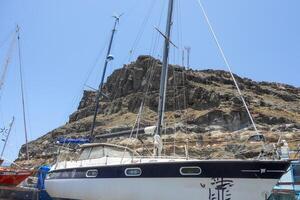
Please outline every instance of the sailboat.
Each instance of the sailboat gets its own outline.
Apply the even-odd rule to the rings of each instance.
[[[236,159],[228,160],[205,160],[175,157],[161,156],[163,146],[161,138],[162,127],[164,116],[166,93],[168,61],[171,38],[172,13],[173,13],[174,0],[169,0],[166,30],[165,34],[161,33],[164,38],[163,64],[161,74],[159,99],[158,114],[158,120],[156,126],[145,128],[146,134],[153,134],[153,141],[154,151],[153,156],[148,157],[142,156],[127,147],[103,143],[95,143],[85,144],[81,146],[81,153],[79,159],[75,161],[65,161],[57,162],[51,169],[45,181],[46,189],[52,198],[57,199],[105,200],[181,200],[185,199],[192,200],[265,200],[269,195],[273,187],[285,172],[289,165],[289,160],[240,160]],[[111,46],[118,21],[118,17],[116,17],[106,58],[101,82],[98,89],[96,99],[96,105],[91,132],[91,137],[93,134],[98,107],[98,102],[101,95],[103,95],[102,88],[106,69],[108,62],[113,58],[110,54]]]
[[[25,169],[20,169],[8,167],[0,167],[0,186],[16,186],[18,185],[30,176],[33,175],[34,171]]]
[[[1,166],[5,160],[3,156],[5,151],[9,136],[11,132],[11,130],[14,124],[15,119],[14,116],[11,122],[10,121],[9,127],[6,134],[5,133],[5,138],[3,139],[4,143],[1,153],[0,158],[0,186],[16,186],[18,185],[25,180],[25,179],[34,174],[33,170],[26,169],[19,166],[13,163],[12,166],[7,167]],[[27,135],[26,122],[25,115],[24,100],[23,87],[23,83],[20,53],[21,53],[20,48],[20,39],[19,28],[17,25],[16,29],[10,48],[9,53],[11,53],[15,44],[16,38],[18,42],[19,63],[20,71],[22,99],[24,123],[24,127],[25,133],[27,152],[26,150],[27,159],[30,157],[28,156]],[[1,77],[0,86],[0,90],[4,83],[4,80],[9,62],[9,54],[4,65],[4,70]]]

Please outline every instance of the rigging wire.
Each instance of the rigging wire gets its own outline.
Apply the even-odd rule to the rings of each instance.
[[[151,82],[153,79],[155,71],[155,66],[157,66],[159,60],[153,59],[151,63],[150,61],[146,74],[149,76],[145,78],[147,84],[144,90],[144,94],[140,105],[139,113],[137,114],[136,121],[133,128],[137,125],[137,127],[140,127],[140,123],[142,116],[142,115],[144,112],[144,110],[145,102],[148,96],[148,93],[152,85],[151,86]],[[156,49],[157,51],[158,43],[158,42],[160,38],[158,33],[156,33],[156,37],[154,43],[151,44],[152,47],[151,48],[150,46],[152,58],[155,51]],[[158,24],[159,24],[160,27],[162,17],[163,9],[162,9]],[[129,137],[129,139],[131,139],[133,135],[132,136],[132,132]],[[136,132],[136,138],[138,138],[138,132]],[[151,92],[153,92],[152,90]]]
[[[146,80],[147,84],[146,89],[144,93],[143,98],[140,105],[139,111],[136,118],[135,122],[132,128],[132,130],[129,136],[129,139],[132,139],[133,133],[135,127],[138,127],[137,130],[140,126],[140,122],[142,118],[142,116],[144,109],[145,102],[148,95],[147,95],[149,90],[151,86],[151,81],[153,78],[154,72],[155,72],[154,68],[157,64],[157,60],[155,59],[153,59],[152,63],[150,63],[147,71],[146,74],[149,74],[147,78],[146,76]],[[136,137],[134,138],[138,138],[138,131],[136,133]],[[142,140],[140,139],[139,139],[140,141]],[[125,155],[125,150],[124,153]]]
[[[3,92],[3,88],[5,81],[9,65],[11,62],[11,57],[13,53],[15,47],[17,35],[16,29],[14,29],[8,34],[2,42],[0,42],[0,47],[5,44],[5,42],[9,40],[12,35],[12,39],[7,52],[6,55],[2,68],[2,72],[0,80],[0,100],[1,100]],[[2,118],[3,120],[2,111],[2,106],[0,103],[0,115],[1,121],[3,124]]]
[[[87,83],[92,74],[96,67],[100,59],[103,55],[103,53],[109,40],[108,35],[107,38],[103,43],[102,47],[96,57],[94,61],[86,75],[86,79],[85,77],[82,87],[82,90]]]
[[[154,0],[154,2],[151,1],[151,5],[146,15],[143,20],[137,35],[135,39],[129,52],[128,61],[129,62],[131,61],[132,57],[134,54],[134,52],[138,45],[142,37],[145,30],[146,26],[148,22],[153,9],[155,4],[157,0]]]
[[[186,101],[185,88],[184,83],[185,83],[184,79],[185,75],[184,76],[184,71],[179,71],[175,70],[176,65],[172,67],[173,79],[173,95],[174,103],[173,107],[174,111],[178,111],[185,110],[180,116],[179,122],[185,121],[184,120],[187,113],[186,108]],[[172,51],[174,57],[173,58],[174,63],[178,63],[178,59],[180,56],[180,51],[183,47],[182,46],[182,30],[181,17],[181,13],[180,0],[178,0],[176,4],[176,8],[174,12],[176,19],[176,37],[178,44],[177,44],[179,48],[173,48]],[[175,128],[178,123],[178,120],[177,120],[173,117],[174,124],[169,122],[169,124],[173,124]],[[182,101],[183,103],[183,109],[181,105],[181,103]],[[174,27],[173,30],[175,29]]]
[[[7,54],[6,53],[6,58],[3,64],[1,77],[0,80],[0,99],[2,95],[2,88],[4,84],[8,68],[9,65],[11,60],[11,56],[15,47],[16,40],[17,36],[16,38],[17,30],[14,34],[13,38],[9,47]]]
[[[133,139],[132,138],[134,132],[134,128],[137,127],[136,137],[134,138],[138,138],[138,130],[140,126],[140,123],[144,109],[145,99],[146,101],[148,91],[151,85],[151,81],[153,77],[154,71],[155,71],[154,68],[156,66],[157,62],[157,60],[153,60],[152,64],[150,64],[149,68],[146,73],[146,74],[149,74],[149,80],[146,82],[148,83],[146,89],[146,90],[140,105],[139,111],[136,118],[131,130],[129,137],[129,139]],[[121,162],[121,164],[126,151],[126,147],[124,150],[124,153]],[[150,73],[147,73],[149,71],[150,69]],[[126,145],[126,146],[127,147],[129,144]],[[141,140],[140,138],[139,140]],[[147,78],[146,79],[147,81]]]
[[[146,97],[149,89],[150,88],[150,84],[153,77],[154,71],[154,67],[157,63],[157,61],[152,61],[154,62],[150,62],[146,73],[147,75],[149,71],[149,77],[146,77],[146,82],[148,83],[146,87],[147,88],[144,94],[145,94],[143,99],[141,103],[142,107],[142,112],[143,114],[144,102]],[[149,54],[153,57],[154,53],[156,49],[159,38],[159,33],[155,30],[153,30],[153,33],[156,33],[156,37],[153,45],[153,43],[152,42],[150,49],[151,49]],[[117,98],[117,93],[115,93],[111,99],[111,101],[110,112],[111,112],[113,105],[114,100]],[[163,10],[162,8],[158,24],[159,24],[160,27],[163,11]],[[118,86],[116,83],[114,90],[113,88],[113,91],[115,91]],[[121,76],[119,76],[117,81],[115,82],[119,82],[121,78]],[[124,73],[126,74],[128,69],[125,66],[125,71]],[[139,127],[140,120],[138,121],[138,125]]]
[[[177,98],[177,92],[178,94],[177,87],[177,80],[176,76],[175,67],[170,66],[170,64],[168,64],[168,68],[171,69],[173,77],[173,85],[172,84],[168,87],[173,86],[173,107],[173,109],[175,112],[178,108],[179,110],[181,108],[177,107],[179,104],[179,102]],[[174,12],[173,11],[174,19],[176,16],[176,25],[178,26],[178,7],[176,2],[178,2],[179,1],[175,1]],[[177,58],[176,54],[178,49],[176,48],[171,48],[170,50],[173,55],[172,58],[174,64],[177,63]],[[176,35],[177,39],[176,41],[179,43],[179,32],[178,28],[179,27],[173,26],[172,31],[177,33],[173,35]],[[167,119],[165,119],[164,122],[164,132],[166,132],[166,129],[168,125]],[[174,124],[174,131],[176,128],[176,124]],[[180,48],[179,44],[175,44]],[[174,116],[172,116],[172,117],[175,122]],[[175,25],[174,23],[173,23],[172,21],[173,25]],[[168,96],[167,93],[166,95]],[[167,88],[166,89],[167,91]],[[164,148],[164,145],[163,146]]]
[[[149,76],[145,78],[147,84],[144,90],[144,94],[140,105],[139,111],[137,115],[136,120],[133,126],[131,134],[129,135],[129,139],[131,139],[133,135],[133,130],[136,126],[139,127],[140,127],[140,123],[144,109],[146,98],[147,100],[149,89],[152,87],[151,82],[153,79],[155,70],[155,66],[157,66],[159,60],[153,59],[151,63],[150,61],[146,74]],[[153,55],[156,51],[158,46],[158,42],[160,38],[159,35],[158,31],[155,38],[153,43],[153,35],[155,35],[154,33],[152,36],[152,41],[150,49],[150,54],[153,58]],[[158,24],[159,24],[158,28],[160,26],[163,13],[163,9],[164,11],[163,7],[161,13]],[[136,134],[136,138],[138,138],[138,131]]]
[[[73,109],[80,99],[82,95],[82,93],[87,85],[88,82],[95,69],[99,63],[100,58],[101,58],[109,40],[109,35],[106,35],[105,39],[100,46],[101,48],[100,50],[94,59],[92,63],[93,64],[88,64],[90,65],[89,69],[85,74],[83,78],[83,80],[79,86],[79,88],[80,89],[76,90],[76,94],[74,95],[70,104],[70,108],[65,111],[66,113],[62,116],[65,116],[69,114]]]
[[[159,51],[158,50],[157,47],[160,42],[160,37],[161,39],[160,35],[157,30],[153,29],[153,34],[156,35],[155,38],[154,42],[151,44],[150,49],[150,55],[153,55],[151,56],[156,57],[155,52],[156,54],[155,50]],[[157,27],[160,27],[161,25],[163,14],[165,9],[167,5],[165,4],[164,3],[161,9],[160,14],[157,25]]]
[[[173,28],[174,31],[176,31],[177,43],[178,44],[176,44],[178,48],[173,48],[175,52],[174,54],[175,58],[175,60],[174,65],[175,63],[179,64],[180,52],[180,51],[182,44],[180,38],[181,33],[179,32],[181,32],[181,28],[179,26],[179,1],[181,0],[177,0],[176,2],[175,0],[174,12],[174,16],[175,14],[174,19],[176,16],[176,26],[174,27]]]
[[[178,49],[179,51],[179,56],[177,57],[183,56],[185,56],[180,54],[182,53],[184,54],[183,36],[183,29],[184,31],[182,24],[182,15],[181,10],[182,12],[181,4],[181,0],[178,0],[177,2],[178,18],[178,22],[179,40],[179,44],[180,48]],[[178,91],[179,95],[181,93],[180,90],[182,91],[183,104],[183,108],[184,112],[182,116],[181,114],[181,121],[183,121],[186,125],[187,123],[187,119],[186,121],[187,115],[187,105],[186,100],[187,102],[186,95],[185,76],[186,72],[184,70],[180,72],[181,74],[182,86]],[[186,128],[185,130],[186,134],[188,132]],[[183,66],[181,67],[184,67],[184,62],[182,62]],[[180,106],[179,104],[178,106]]]
[[[19,67],[20,79],[21,95],[22,103],[23,111],[22,109],[23,116],[23,120],[25,136],[26,146],[26,157],[28,161],[29,159],[28,142],[27,126],[26,121],[26,116],[25,103],[24,84],[23,80],[22,63],[21,51],[20,36],[20,30],[18,26],[17,27],[17,33],[18,45],[18,49]]]
[[[221,46],[217,36],[214,30],[206,12],[202,3],[201,0],[197,0],[198,3],[201,9],[205,19],[209,27],[211,33],[217,46],[220,53],[224,62],[227,67],[232,78],[239,95],[245,108],[250,119],[254,129],[257,135],[259,135],[259,133],[256,125],[249,109],[245,100],[238,84],[231,69],[229,62]]]
[[[129,139],[131,139],[134,133],[134,129],[137,124],[139,120],[140,113],[142,112],[142,104],[139,109],[139,112],[132,128],[130,134]],[[120,163],[121,165],[125,156],[125,154],[127,151],[127,149],[129,145],[129,143],[127,143],[124,149],[124,150]]]
[[[73,108],[80,98],[82,92],[87,85],[88,82],[90,78],[98,64],[100,59],[103,55],[103,53],[106,47],[109,40],[108,34],[106,37],[106,39],[101,46],[101,49],[97,55],[93,63],[88,71],[85,76],[84,80],[80,86],[80,90],[78,91],[77,95],[75,95],[72,101],[71,108],[67,111],[69,112]],[[136,4],[138,1],[139,0],[136,0],[134,4],[130,7],[129,12],[130,15],[136,8],[137,7]]]
[[[148,81],[146,81],[148,83],[142,100],[140,106],[139,111],[136,118],[135,122],[132,128],[132,130],[129,136],[129,139],[133,138],[133,132],[135,127],[137,127],[137,130],[135,138],[137,138],[143,143],[141,139],[139,138],[138,137],[138,130],[140,126],[140,123],[144,109],[145,102],[147,97],[148,97],[148,92],[151,86],[151,82],[153,78],[154,72],[155,72],[154,68],[157,64],[157,60],[155,58],[152,62],[152,64],[150,64],[146,73],[146,74],[150,74],[149,75],[150,76],[146,77],[146,80],[148,79]],[[126,149],[125,151],[124,149],[124,155],[125,153]],[[146,147],[147,151],[150,151],[147,149]],[[149,72],[150,70],[150,73]]]
[[[182,29],[183,31],[182,20],[182,16],[181,9],[182,11],[181,4],[181,0],[176,1],[178,2],[178,24],[180,36],[179,37],[179,41],[180,45],[179,43],[180,48],[178,49],[183,50],[183,33]]]
[[[22,68],[23,78],[24,94],[24,99],[26,100],[25,102],[26,114],[27,131],[28,136],[26,137],[31,138],[32,134],[31,136],[32,125],[30,115],[31,117],[31,110],[29,108],[29,103],[30,101],[29,96],[30,96],[28,92],[27,84],[25,83],[28,83],[26,79],[27,75],[26,77],[26,70],[25,72]]]

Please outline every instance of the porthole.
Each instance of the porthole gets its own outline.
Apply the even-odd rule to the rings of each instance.
[[[98,170],[94,169],[96,170],[88,170],[86,173],[86,177],[92,178],[97,176],[98,174]]]
[[[202,171],[200,167],[195,167],[197,166],[193,167],[195,166],[191,166],[189,167],[181,167],[180,170],[180,174],[183,175],[187,176],[200,175]]]
[[[140,168],[128,168],[126,169],[125,170],[125,175],[128,176],[140,176],[142,172]]]

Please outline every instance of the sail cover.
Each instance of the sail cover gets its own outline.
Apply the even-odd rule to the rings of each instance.
[[[86,138],[59,138],[57,142],[57,143],[62,144],[81,144],[90,143],[90,139]]]

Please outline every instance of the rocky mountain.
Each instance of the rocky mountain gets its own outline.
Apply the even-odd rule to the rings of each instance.
[[[178,65],[170,65],[168,72],[168,86],[165,119],[165,127],[163,135],[164,149],[165,154],[174,154],[186,156],[188,148],[189,156],[207,159],[212,158],[253,158],[261,152],[262,146],[260,142],[247,141],[249,137],[255,133],[248,116],[229,73],[221,70],[188,70]],[[149,56],[140,56],[137,60],[114,71],[108,78],[103,91],[109,98],[101,98],[95,132],[96,136],[123,130],[131,130],[138,120],[139,128],[155,125],[158,102],[158,95],[162,62]],[[258,82],[235,75],[235,76],[259,130],[266,138],[266,154],[270,157],[273,150],[272,143],[277,143],[280,136],[288,141],[291,148],[296,148],[299,142],[300,134],[300,89],[289,85],[276,83]],[[25,163],[25,146],[21,148],[17,161],[32,165],[55,162],[57,155],[62,148],[57,143],[58,138],[76,138],[88,136],[92,121],[92,116],[94,112],[95,98],[96,93],[92,91],[84,91],[77,110],[69,116],[69,120],[66,124],[29,143],[29,148],[31,161]],[[126,145],[137,150],[140,154],[149,154],[152,146],[152,136],[138,135],[134,132],[131,138],[127,135],[104,139],[97,139],[97,141]]]

